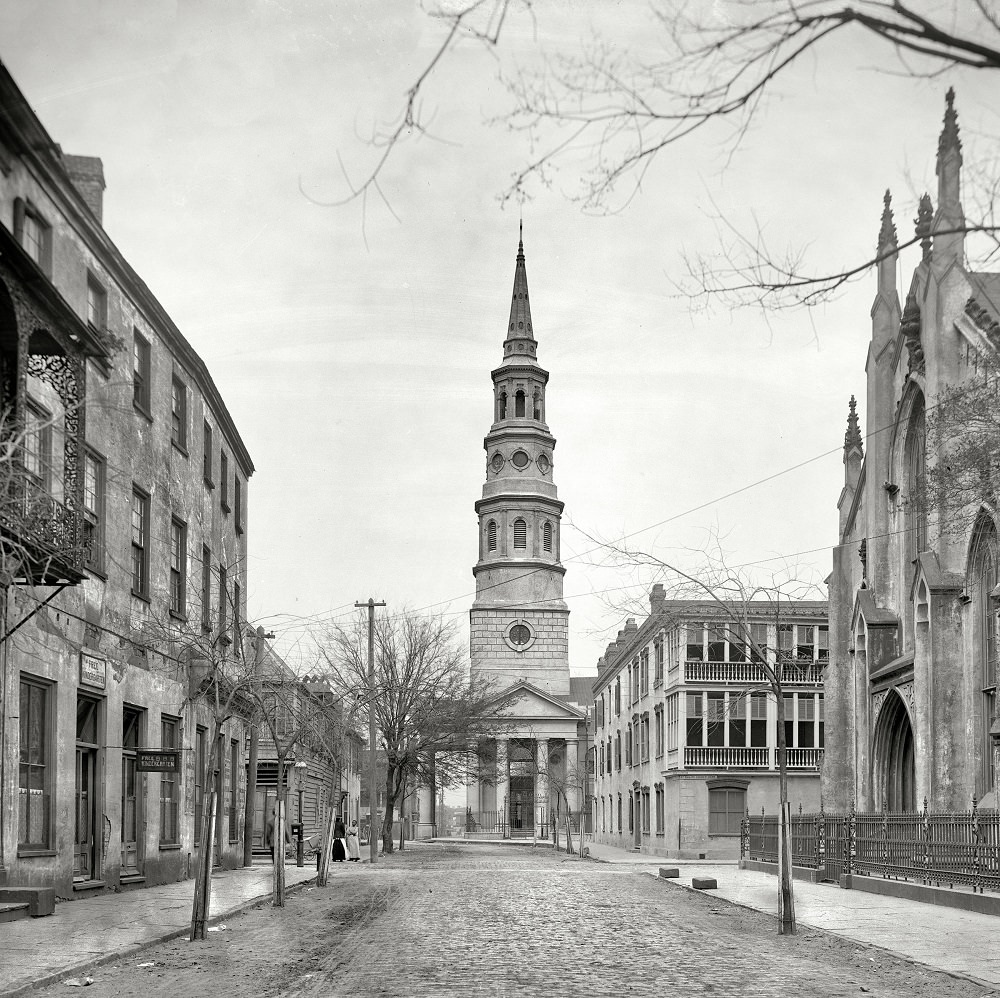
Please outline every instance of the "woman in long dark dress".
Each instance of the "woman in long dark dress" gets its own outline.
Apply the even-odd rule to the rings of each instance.
[[[332,850],[332,860],[335,862],[344,862],[346,858],[345,845],[344,840],[346,832],[344,823],[342,818],[338,817],[335,824],[334,831],[334,838]]]

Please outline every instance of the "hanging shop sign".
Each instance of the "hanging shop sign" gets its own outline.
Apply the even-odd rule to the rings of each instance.
[[[180,768],[180,750],[164,750],[138,749],[136,755],[136,771],[155,772],[178,772]]]

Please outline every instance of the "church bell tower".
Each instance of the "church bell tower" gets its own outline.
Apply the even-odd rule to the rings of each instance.
[[[506,687],[523,680],[552,695],[563,697],[569,695],[568,610],[563,599],[564,568],[560,562],[562,502],[558,499],[554,478],[555,440],[547,424],[546,391],[549,375],[539,364],[532,323],[522,237],[519,242],[509,320],[500,365],[493,370],[493,422],[485,438],[486,478],[476,509],[479,527],[479,558],[473,570],[477,593],[470,614],[472,672]]]

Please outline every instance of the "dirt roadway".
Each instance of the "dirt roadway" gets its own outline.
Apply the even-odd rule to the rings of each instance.
[[[773,919],[705,896],[683,892],[630,868],[583,862],[544,851],[439,846],[415,850],[380,861],[376,867],[348,865],[337,870],[329,889],[308,888],[290,896],[284,911],[263,905],[228,921],[201,944],[178,940],[154,946],[131,958],[92,969],[93,985],[77,989],[62,981],[34,993],[41,996],[104,998],[184,998],[234,996],[380,996],[386,998],[457,995],[496,998],[570,996],[574,998],[646,995],[858,996],[868,994],[886,998],[976,998],[997,992],[913,964],[899,957],[806,927],[794,938],[777,937]]]

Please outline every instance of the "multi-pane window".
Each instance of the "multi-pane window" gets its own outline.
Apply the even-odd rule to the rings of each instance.
[[[630,671],[631,703],[635,703],[639,698],[639,675],[638,660],[634,660],[630,667]]]
[[[828,625],[819,625],[817,636],[817,657],[819,661],[829,661],[829,629]]]
[[[654,666],[655,670],[654,675],[654,688],[662,685],[664,678],[664,648],[662,639],[655,641],[654,648]]]
[[[132,593],[143,598],[149,598],[149,524],[150,502],[149,495],[133,485],[131,511],[131,545]]]
[[[203,424],[203,477],[206,484],[210,489],[214,488],[213,469],[213,431],[211,426],[207,420]]]
[[[629,766],[633,765],[632,742],[633,738],[632,733],[632,725],[631,723],[627,726],[625,740],[625,764]]]
[[[794,645],[794,625],[788,624],[780,624],[777,629],[779,662],[787,664],[794,655],[793,647]]]
[[[103,332],[107,326],[107,296],[105,290],[98,280],[92,275],[88,274],[87,287],[87,317],[88,325],[99,332]]]
[[[185,453],[187,449],[188,431],[187,399],[188,391],[185,383],[179,376],[173,375],[171,385],[171,439],[173,444]]]
[[[219,570],[219,607],[218,630],[220,638],[228,638],[227,631],[227,609],[228,595],[227,570],[225,566],[220,563]]]
[[[686,694],[686,746],[701,746],[703,742],[704,720],[703,698],[701,692],[691,692]]]
[[[725,704],[725,692],[709,692],[707,696],[707,712],[706,716],[707,742],[708,746],[723,746],[725,742],[726,713]]]
[[[669,750],[676,750],[678,746],[679,706],[679,694],[673,694],[667,698],[666,703],[667,727],[667,746]]]
[[[655,790],[656,826],[656,834],[662,836],[665,832],[665,810],[664,789],[662,784],[657,784]]]
[[[622,795],[618,793],[617,802],[617,829],[620,834],[622,831]]]
[[[815,660],[815,626],[811,624],[805,625],[800,624],[795,626],[796,634],[796,656],[799,661],[809,663]]]
[[[792,694],[784,694],[784,726],[786,748],[821,748],[824,743],[823,720],[824,719],[822,694],[801,693],[796,695]]]
[[[201,596],[202,622],[202,629],[208,633],[211,629],[211,550],[203,544],[202,551]]]
[[[99,572],[104,572],[104,562],[106,466],[103,458],[88,449],[84,456],[83,499],[84,514],[83,521],[83,535],[85,562],[88,567]]]
[[[237,534],[243,533],[242,494],[242,481],[237,475],[234,479],[234,506],[233,510],[234,518],[234,526]]]
[[[515,550],[525,550],[527,533],[525,520],[519,518],[514,520],[513,525],[513,545]]]
[[[232,639],[239,655],[240,641],[241,587],[239,581],[234,581],[233,588]]]
[[[206,751],[207,743],[207,729],[203,726],[198,726],[196,730],[195,749],[194,794],[194,818],[195,848],[199,847],[201,842],[207,759]]]
[[[618,731],[615,736],[615,771],[621,771],[622,766],[621,749],[621,735]]]
[[[726,646],[727,626],[720,622],[708,623],[707,630],[707,661],[722,662],[726,660]]]
[[[133,335],[133,401],[135,406],[149,416],[151,408],[151,360],[150,343],[135,329]]]
[[[742,625],[738,624],[732,624],[728,627],[729,655],[728,660],[731,662],[745,662],[747,657],[744,633]]]
[[[745,747],[747,743],[747,715],[748,709],[747,696],[736,693],[729,693],[727,716],[728,726],[728,744],[733,747]]]
[[[24,469],[27,475],[38,487],[47,492],[52,489],[52,414],[29,398],[26,404],[25,426],[23,450]]]
[[[649,743],[650,723],[648,713],[641,718],[640,727],[640,735],[641,757],[642,761],[647,761],[649,757]]]
[[[160,805],[159,840],[161,845],[179,845],[179,772],[160,772]],[[179,730],[180,722],[178,718],[164,716],[161,720],[161,749],[179,749]]]
[[[686,659],[689,661],[700,661],[704,660],[704,626],[700,623],[694,622],[690,622],[685,626],[686,634]]]
[[[709,835],[717,835],[738,836],[741,831],[741,824],[746,808],[746,790],[741,788],[709,788]]]
[[[643,649],[640,655],[639,673],[640,675],[640,694],[644,696],[648,693],[649,687],[649,658],[648,649]]]
[[[19,726],[18,845],[25,848],[47,849],[50,845],[50,826],[52,773],[49,762],[51,748],[50,686],[22,676],[20,681],[19,702]]]
[[[186,581],[187,573],[186,544],[187,528],[184,522],[176,518],[172,518],[170,528],[170,612],[181,617],[186,613]]]
[[[616,716],[620,716],[621,710],[621,679],[619,676],[616,680],[615,693],[615,712]]]
[[[15,230],[20,227],[20,242],[28,256],[47,274],[51,274],[51,228],[34,207],[18,198],[15,204]]]
[[[655,713],[655,749],[657,758],[662,757],[664,750],[664,737],[665,733],[664,726],[664,717],[662,705],[656,708]]]
[[[228,831],[230,843],[236,842],[238,838],[237,812],[238,766],[238,741],[232,738],[230,742],[229,777],[229,802]]]
[[[751,659],[756,662],[765,661],[767,657],[768,633],[768,625],[763,622],[755,622],[750,624],[750,636],[752,641],[751,650]]]
[[[765,747],[767,743],[767,695],[762,693],[755,693],[750,696],[749,711],[750,745],[754,747]]]
[[[641,828],[643,833],[648,835],[650,832],[650,794],[648,788],[643,788],[641,792]]]
[[[220,504],[223,511],[228,512],[230,508],[229,503],[228,468],[228,456],[224,450],[220,450]]]

